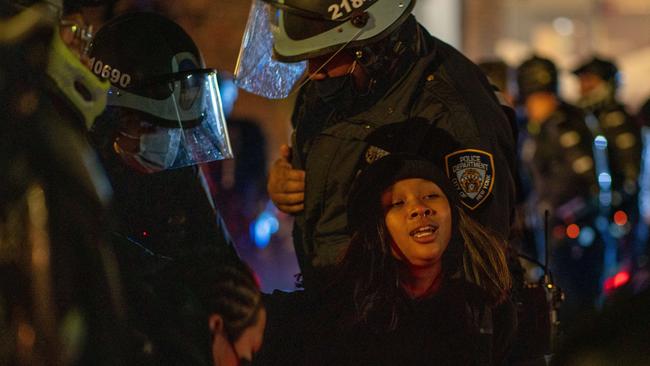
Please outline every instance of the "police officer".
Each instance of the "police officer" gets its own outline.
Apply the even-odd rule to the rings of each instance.
[[[587,116],[587,123],[595,137],[607,141],[606,152],[602,165],[606,168],[601,173],[611,175],[611,198],[603,202],[609,217],[609,222],[614,222],[612,236],[618,241],[619,255],[619,261],[627,266],[632,265],[634,248],[632,242],[638,216],[638,209],[637,202],[641,155],[643,149],[640,129],[621,103],[616,98],[619,80],[619,70],[611,60],[594,57],[572,71],[579,77],[581,96],[577,103],[585,112]]]
[[[639,173],[639,165],[642,147],[639,128],[632,117],[628,114],[624,106],[617,99],[617,93],[619,82],[619,71],[617,67],[612,61],[595,57],[573,70],[578,77],[580,84],[580,98],[577,105],[584,110],[588,117],[587,121],[593,131],[597,134],[603,135],[608,141],[608,155],[612,179],[612,190],[622,197],[612,197],[614,201],[620,202],[636,194],[636,183]]]
[[[177,257],[202,246],[212,246],[235,254],[227,232],[205,189],[204,178],[196,164],[232,157],[219,96],[215,70],[203,69],[203,60],[194,42],[178,25],[163,17],[152,13],[133,13],[115,18],[103,26],[94,39],[89,55],[90,67],[94,73],[111,81],[106,110],[91,128],[90,136],[106,168],[115,191],[114,202],[121,220],[119,233],[129,240],[160,256]]]
[[[308,69],[309,79],[300,86],[292,118],[294,130],[291,150],[287,145],[281,148],[282,157],[272,167],[267,185],[271,199],[284,212],[295,214],[294,243],[305,286],[314,288],[328,279],[328,272],[346,250],[349,239],[345,210],[348,191],[367,144],[363,140],[371,132],[381,126],[415,117],[449,132],[459,142],[459,148],[446,156],[446,169],[455,182],[465,208],[477,219],[507,238],[514,195],[513,172],[515,147],[515,132],[482,72],[455,49],[428,34],[410,13],[416,1],[387,0],[334,3],[325,0],[299,1],[256,1],[251,12],[236,74],[240,87],[269,97],[288,96],[270,87],[294,86],[290,82],[302,63]],[[270,66],[248,56],[261,54],[259,47],[268,44],[253,38],[262,34],[263,26],[273,32],[273,60],[268,52],[263,58]],[[273,70],[275,73],[255,74],[254,70]],[[279,71],[287,71],[282,78],[277,77]],[[473,184],[462,184],[471,176]]]
[[[216,71],[204,68],[202,57],[192,39],[174,22],[157,14],[137,12],[119,16],[106,23],[95,35],[89,51],[89,66],[94,73],[110,82],[106,111],[98,118],[89,131],[90,138],[107,172],[114,191],[113,199],[117,220],[113,238],[121,268],[127,295],[133,348],[130,354],[136,364],[156,363],[163,351],[157,339],[164,338],[191,359],[192,346],[171,336],[165,325],[150,321],[150,313],[164,304],[152,285],[160,270],[171,261],[182,260],[188,264],[205,256],[238,258],[230,236],[206,189],[205,178],[198,164],[232,157],[219,94]]]
[[[549,260],[553,274],[566,294],[566,302],[561,306],[561,320],[569,320],[581,310],[592,308],[600,290],[599,281],[602,265],[602,247],[593,226],[593,221],[597,212],[597,188],[591,134],[584,121],[584,115],[579,109],[563,102],[557,94],[558,86],[558,72],[552,61],[534,55],[519,66],[517,75],[520,97],[525,107],[528,120],[528,137],[522,148],[522,159],[532,177],[533,191],[529,197],[532,207],[531,214],[536,221],[538,258],[544,258],[544,246],[549,244],[551,253]],[[549,230],[549,243],[544,243],[543,234],[545,230],[543,219],[545,209],[550,211]]]

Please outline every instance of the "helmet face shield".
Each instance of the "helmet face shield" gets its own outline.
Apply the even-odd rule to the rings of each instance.
[[[272,33],[272,29],[277,27],[277,17],[280,11],[274,7],[259,0],[253,0],[247,25],[244,33],[235,71],[235,82],[237,86],[249,92],[272,99],[279,99],[286,98],[291,92],[297,82],[302,76],[306,69],[306,62],[286,63],[273,59],[273,49],[274,39]]]
[[[303,74],[306,64],[302,61],[312,58],[336,53],[347,47],[356,47],[377,41],[400,26],[407,17],[415,4],[415,0],[344,0],[340,3],[329,0],[254,0],[242,42],[236,73],[236,78],[239,87],[256,94],[271,98],[285,98]]]
[[[127,91],[116,87],[109,88],[107,104],[111,109],[118,108],[122,111],[119,117],[120,124],[115,149],[125,160],[134,160],[147,168],[141,171],[152,172],[183,167],[216,160],[228,159],[233,157],[221,104],[216,71],[212,70],[194,70],[174,74],[139,85],[132,85]]]

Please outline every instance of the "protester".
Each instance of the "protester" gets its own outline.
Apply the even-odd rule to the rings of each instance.
[[[210,252],[200,253],[200,259],[179,260],[171,263],[153,277],[151,281],[155,290],[150,293],[152,299],[158,306],[150,307],[147,321],[154,347],[147,361],[152,365],[193,365],[236,366],[249,364],[261,346],[266,322],[266,313],[257,281],[248,266],[238,259],[225,256],[216,256]]]
[[[367,166],[356,179],[350,195],[348,214],[353,234],[348,250],[337,271],[336,280],[319,295],[311,298],[309,294],[274,294],[295,313],[280,321],[270,325],[260,364],[325,365],[351,365],[362,364],[385,365],[418,365],[435,363],[441,365],[500,365],[505,360],[516,324],[514,305],[509,299],[511,281],[501,240],[466,214],[462,209],[456,191],[444,172],[429,160],[416,155],[401,153],[392,154],[371,145],[365,153]]]

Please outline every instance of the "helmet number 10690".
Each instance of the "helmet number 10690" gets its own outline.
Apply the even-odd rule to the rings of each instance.
[[[104,64],[101,60],[97,60],[96,61],[94,57],[89,60],[89,67],[95,74],[104,79],[108,79],[113,85],[118,84],[120,87],[125,88],[129,85],[131,81],[131,77],[129,74],[121,72],[119,69],[113,68],[109,64]]]
[[[339,3],[331,4],[328,8],[328,13],[332,13],[331,17],[332,21],[338,19],[350,13],[355,9],[359,8],[363,5],[366,0],[342,0],[340,4]]]

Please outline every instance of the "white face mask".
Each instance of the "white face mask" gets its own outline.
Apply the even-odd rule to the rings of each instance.
[[[176,159],[179,149],[181,138],[181,129],[173,128],[157,128],[155,132],[143,134],[140,137],[139,153],[133,155],[134,159],[140,163],[149,173],[159,172],[170,168]]]

